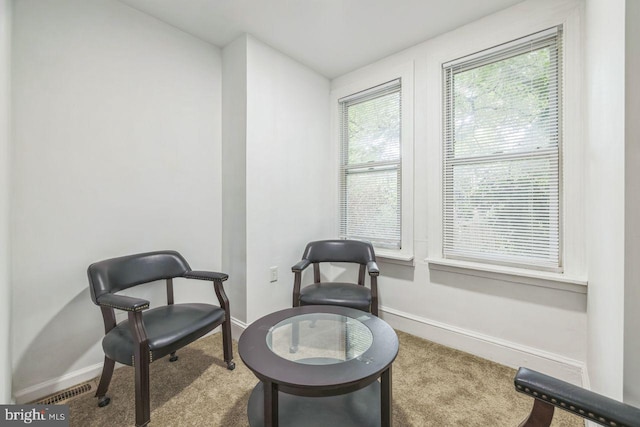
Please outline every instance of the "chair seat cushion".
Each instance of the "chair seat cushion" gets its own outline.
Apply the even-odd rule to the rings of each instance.
[[[212,330],[225,320],[225,311],[219,307],[208,304],[192,303],[194,304],[178,304],[163,306],[148,310],[143,313],[143,321],[147,335],[151,357],[151,361],[158,359],[194,341]],[[102,344],[106,356],[122,364],[133,365],[133,352],[134,342],[128,320],[121,322],[104,336]]]
[[[371,302],[371,291],[366,287],[351,283],[329,282],[331,283],[315,283],[302,288],[300,294],[300,301],[301,305],[333,305],[349,307],[365,311],[369,311]]]

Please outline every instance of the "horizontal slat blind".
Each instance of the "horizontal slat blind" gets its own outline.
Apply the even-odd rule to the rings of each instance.
[[[401,245],[401,107],[401,80],[395,80],[340,100],[341,116],[341,130],[340,231],[341,237],[368,240],[376,247],[399,249]]]
[[[560,190],[561,186],[561,34],[559,30],[541,33],[540,37],[528,37],[526,42],[514,42],[497,51],[493,49],[485,56],[475,54],[468,62],[463,59],[444,67],[444,98],[443,257],[557,271],[561,270]]]

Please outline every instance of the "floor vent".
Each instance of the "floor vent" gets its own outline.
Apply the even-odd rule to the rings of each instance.
[[[65,389],[31,403],[38,405],[45,405],[64,404],[86,394],[94,392],[97,388],[97,383],[93,380]]]

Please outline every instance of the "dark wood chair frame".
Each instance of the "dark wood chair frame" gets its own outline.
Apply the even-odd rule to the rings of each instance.
[[[533,370],[521,367],[514,378],[514,385],[517,391],[534,398],[533,406],[531,412],[521,423],[518,427],[550,427],[556,407],[601,425],[611,427],[640,427],[640,409],[607,397]]]
[[[94,298],[95,290],[91,287],[92,295],[96,304],[100,306],[103,318],[105,335],[117,326],[114,308],[128,312],[128,319],[134,341],[134,355],[132,363],[135,370],[135,398],[136,426],[146,426],[150,420],[150,400],[149,367],[151,360],[148,338],[143,319],[143,311],[149,308],[150,302],[142,299],[122,295],[108,294],[112,298]],[[222,325],[223,345],[223,356],[229,370],[234,370],[231,330],[231,323],[229,301],[223,287],[223,282],[228,279],[228,274],[205,271],[193,271],[189,269],[180,275],[166,278],[167,305],[174,305],[173,278],[178,277],[212,281],[217,299],[225,313],[223,318],[219,321],[211,324],[199,331],[199,336],[203,336],[217,327]],[[110,403],[110,399],[106,394],[112,378],[116,361],[105,355],[102,373],[95,396],[99,399],[98,406],[103,407]],[[172,251],[165,251],[128,256],[128,257],[162,254],[176,254],[188,265],[180,255]],[[179,359],[174,350],[170,355],[170,361],[174,362]],[[89,266],[89,280],[92,285],[91,266]],[[150,282],[139,282],[132,286]]]
[[[370,250],[370,255],[365,259],[359,262],[348,258],[341,259],[340,256],[333,257],[325,253],[320,257],[310,256],[310,249],[315,245],[328,243],[331,244],[350,242],[345,240],[329,240],[325,241],[310,242],[305,249],[302,260],[292,267],[292,271],[294,274],[293,299],[293,307],[300,307],[300,298],[302,279],[302,273],[309,265],[313,264],[313,271],[314,283],[321,283],[320,264],[323,262],[336,262],[359,263],[359,269],[357,285],[365,286],[365,279],[367,270],[370,278],[370,282],[371,302],[369,312],[378,317],[378,295],[377,278],[379,275],[379,270],[377,265],[373,248],[369,242],[351,241],[357,244],[364,244],[369,246]]]

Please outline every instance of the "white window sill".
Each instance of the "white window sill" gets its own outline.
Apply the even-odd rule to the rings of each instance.
[[[568,276],[564,274],[491,265],[464,261],[434,258],[429,258],[425,260],[428,264],[431,270],[443,271],[493,279],[542,287],[562,290],[577,293],[586,294],[588,282],[585,278]]]
[[[414,256],[411,254],[401,253],[397,251],[386,249],[375,249],[376,258],[378,262],[392,263],[395,264],[407,266],[414,266]]]

